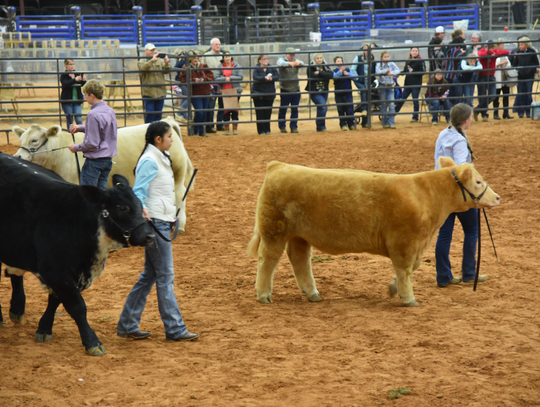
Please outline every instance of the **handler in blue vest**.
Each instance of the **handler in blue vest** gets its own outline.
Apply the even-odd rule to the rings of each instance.
[[[150,336],[151,332],[141,332],[139,326],[146,303],[147,297],[155,282],[157,294],[159,312],[165,327],[166,340],[189,341],[197,339],[199,335],[188,331],[181,314],[174,291],[174,269],[171,242],[163,239],[157,234],[155,242],[145,247],[145,267],[137,282],[128,296],[117,326],[117,333],[119,337],[135,339],[144,339]],[[149,125],[146,134],[146,144],[135,168],[136,179],[133,191],[143,204],[143,215],[147,220],[152,222],[163,236],[169,236],[175,217],[175,209],[174,176],[168,151],[173,143],[172,130],[169,124],[163,121],[156,121]]]

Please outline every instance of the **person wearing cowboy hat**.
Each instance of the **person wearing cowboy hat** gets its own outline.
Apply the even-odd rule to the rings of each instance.
[[[304,62],[295,58],[295,49],[289,46],[286,50],[285,58],[279,58],[277,62],[278,70],[280,77],[280,98],[279,121],[278,125],[282,133],[287,133],[286,126],[286,117],[287,109],[290,104],[291,108],[290,125],[291,133],[298,133],[297,123],[298,113],[298,106],[301,98],[298,75],[299,69],[305,66]]]
[[[149,123],[161,120],[164,103],[164,99],[167,93],[167,88],[165,80],[165,74],[164,70],[170,69],[171,65],[168,56],[161,58],[154,44],[147,43],[144,48],[146,58],[141,59],[138,63],[138,67],[141,72],[142,95],[145,114],[145,123]],[[162,86],[154,86],[156,85],[164,85]]]

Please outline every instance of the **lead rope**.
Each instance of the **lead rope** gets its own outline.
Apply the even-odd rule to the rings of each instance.
[[[476,291],[479,275],[480,264],[481,256],[481,221],[480,223],[481,217],[480,210],[478,207],[477,211],[477,215],[478,235],[478,252],[476,269],[476,273],[474,283],[473,291]]]

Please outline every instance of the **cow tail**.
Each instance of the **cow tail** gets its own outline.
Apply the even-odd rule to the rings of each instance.
[[[192,163],[190,159],[188,157],[187,164],[187,172],[185,178],[184,177],[185,182],[185,186],[187,187],[190,179],[192,178],[194,172],[194,168]],[[193,181],[189,190],[194,190],[195,181],[197,180],[193,179]]]
[[[246,253],[248,257],[257,258],[258,256],[258,251],[261,239],[261,236],[259,231],[257,227],[257,225],[255,225],[253,237],[252,237],[247,246],[247,248]]]

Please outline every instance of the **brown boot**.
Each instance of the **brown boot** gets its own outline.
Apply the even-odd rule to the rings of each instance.
[[[224,127],[225,131],[224,133],[225,135],[229,135],[230,133],[230,125],[228,124],[227,123]]]
[[[238,125],[239,124],[235,123],[233,125],[233,134],[236,135],[238,134],[237,127],[238,129]]]

